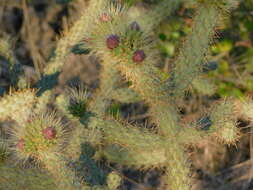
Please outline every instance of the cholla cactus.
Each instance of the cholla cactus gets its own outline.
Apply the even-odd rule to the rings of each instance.
[[[106,181],[106,172],[97,166],[95,161],[104,158],[109,162],[116,163],[139,169],[159,168],[165,170],[165,179],[171,190],[191,190],[191,182],[189,166],[190,162],[184,152],[185,146],[197,144],[201,139],[212,136],[226,144],[233,144],[238,140],[240,133],[236,126],[235,113],[239,112],[252,119],[252,102],[250,104],[237,102],[232,99],[228,99],[215,105],[208,114],[202,116],[195,122],[182,126],[178,113],[177,102],[191,85],[203,90],[206,81],[202,74],[208,49],[214,37],[216,29],[230,10],[236,5],[237,0],[193,0],[189,1],[197,8],[191,33],[180,50],[173,69],[170,73],[165,73],[155,66],[159,57],[155,49],[155,43],[153,31],[157,24],[176,9],[183,0],[164,0],[148,14],[136,17],[130,16],[127,7],[114,1],[98,0],[92,0],[84,13],[69,31],[65,33],[59,41],[54,56],[46,66],[41,80],[37,82],[34,89],[24,89],[11,92],[0,99],[0,118],[1,122],[14,121],[2,130],[5,135],[1,136],[0,152],[4,152],[7,157],[15,158],[15,161],[29,163],[33,160],[40,167],[30,170],[10,167],[11,162],[7,158],[0,166],[0,183],[8,185],[8,189],[22,189],[22,182],[9,184],[9,180],[25,180],[27,189],[61,189],[74,190],[103,189],[114,190],[119,188],[122,179],[114,172],[108,173]],[[53,104],[57,114],[47,107],[59,74],[68,56],[76,45],[83,48],[100,57],[102,68],[100,79],[100,86],[96,93],[90,96],[84,88],[72,90],[58,96]],[[158,127],[158,134],[146,129],[141,129],[124,121],[108,116],[107,111],[112,99],[122,102],[135,102],[143,99],[149,106],[152,121]],[[123,76],[132,83],[129,87],[119,88],[118,81]],[[13,64],[16,60],[8,54],[1,53]],[[41,173],[42,169],[48,171],[48,176]]]

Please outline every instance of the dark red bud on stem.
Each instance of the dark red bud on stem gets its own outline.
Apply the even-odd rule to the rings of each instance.
[[[111,35],[107,38],[106,43],[106,44],[109,49],[113,49],[117,47],[118,47],[119,43],[119,36],[115,35]]]
[[[16,145],[16,146],[19,150],[23,150],[25,145],[25,143],[24,139],[20,139],[20,141],[19,139]]]
[[[43,135],[46,139],[51,140],[55,138],[56,136],[56,131],[53,127],[49,127],[42,130]]]
[[[132,58],[133,60],[133,62],[137,63],[141,63],[143,61],[145,61],[143,60],[147,57],[146,56],[143,50],[139,50],[135,51],[135,52]]]
[[[103,22],[109,22],[111,20],[111,16],[110,15],[106,13],[102,13],[100,16],[100,21]]]

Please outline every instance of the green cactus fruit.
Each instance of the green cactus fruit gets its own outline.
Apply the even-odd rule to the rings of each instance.
[[[206,4],[208,6],[215,6],[221,9],[227,10],[228,9],[232,7],[234,7],[238,5],[239,1],[237,0],[196,0],[200,3]]]

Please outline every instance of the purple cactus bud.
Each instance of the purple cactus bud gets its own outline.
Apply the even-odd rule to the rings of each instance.
[[[111,19],[110,15],[109,15],[106,13],[102,13],[100,16],[100,21],[103,22],[109,22]]]
[[[131,23],[130,26],[131,30],[140,31],[140,25],[135,21]]]
[[[119,43],[119,36],[115,35],[111,35],[107,38],[106,42],[107,46],[109,49],[113,49],[117,47],[118,47]]]
[[[56,131],[53,127],[49,127],[42,130],[43,135],[46,139],[51,140],[55,138],[56,136]]]
[[[25,145],[25,143],[24,139],[19,139],[16,145],[16,146],[19,150],[23,150]]]
[[[147,57],[146,56],[143,50],[139,50],[135,51],[135,52],[132,58],[133,60],[133,62],[137,63],[141,63],[143,61],[145,61],[143,60]]]

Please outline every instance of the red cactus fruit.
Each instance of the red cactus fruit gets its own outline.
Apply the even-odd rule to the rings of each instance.
[[[100,18],[99,18],[101,22],[109,22],[111,20],[111,16],[106,13],[102,13],[100,16]]]
[[[140,31],[140,25],[135,21],[131,23],[130,26],[131,30]]]
[[[119,36],[115,35],[111,35],[107,38],[106,43],[106,44],[109,49],[113,49],[117,47],[118,47],[119,43]]]
[[[47,140],[51,140],[55,138],[56,136],[56,130],[52,127],[48,127],[42,130],[42,131],[44,138],[49,139]]]
[[[147,57],[146,56],[143,50],[139,50],[135,51],[135,52],[132,58],[133,62],[137,63],[141,63],[143,61],[145,61],[143,60]]]
[[[19,150],[23,150],[25,145],[25,143],[24,139],[19,139],[16,145],[16,146]]]

